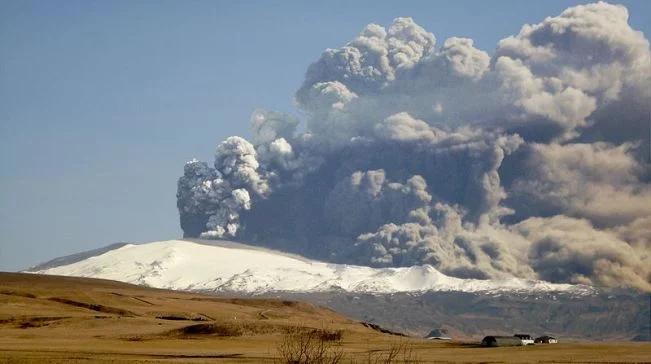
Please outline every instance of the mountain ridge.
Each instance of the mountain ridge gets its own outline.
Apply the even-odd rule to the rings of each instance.
[[[313,292],[338,291],[372,293],[383,293],[443,291],[478,292],[569,292],[581,295],[593,292],[592,287],[513,278],[488,280],[464,279],[447,276],[430,265],[426,265],[398,268],[376,268],[323,262],[264,248],[228,241],[167,240],[142,244],[127,244],[91,251],[96,254],[79,259],[84,253],[73,255],[75,261],[62,257],[31,268],[26,272],[97,278],[103,278],[161,288],[196,291],[232,292],[251,294],[279,291],[284,292]],[[53,262],[64,263],[53,267]]]
[[[448,277],[431,267],[391,268],[374,268],[331,264],[273,250],[229,241],[174,240],[142,244],[126,244],[102,253],[102,248],[56,259],[37,266],[48,267],[31,273],[95,277],[160,288],[187,290],[219,296],[273,298],[305,301],[330,308],[356,319],[414,335],[425,335],[433,329],[446,328],[454,337],[481,339],[482,335],[511,334],[515,331],[555,335],[564,339],[591,340],[649,340],[649,302],[648,295],[633,290],[550,284],[543,282],[525,289],[511,281],[510,289],[493,285],[500,281],[478,281]],[[387,289],[395,282],[409,289]],[[341,284],[333,284],[343,277],[347,279]],[[433,290],[422,290],[427,282]],[[51,262],[68,264],[53,267]],[[472,286],[478,282],[488,286]],[[78,261],[83,254],[88,257]]]

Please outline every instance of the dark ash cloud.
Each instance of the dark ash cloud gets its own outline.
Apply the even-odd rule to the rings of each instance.
[[[185,237],[233,238],[333,261],[378,266],[406,266],[429,263],[446,274],[473,278],[518,277],[651,290],[650,226],[651,216],[651,171],[647,162],[651,59],[647,38],[629,26],[627,9],[602,2],[570,8],[537,24],[523,26],[519,33],[500,41],[493,56],[474,47],[472,39],[452,37],[436,47],[436,38],[409,18],[398,18],[387,28],[372,23],[344,47],[328,49],[308,69],[304,82],[295,98],[304,115],[303,121],[286,114],[261,110],[253,112],[251,142],[239,137],[230,137],[218,145],[213,165],[193,160],[187,164],[178,185],[178,206]],[[298,132],[301,121],[306,131]]]

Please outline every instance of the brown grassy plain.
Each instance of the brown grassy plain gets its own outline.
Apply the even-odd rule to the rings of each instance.
[[[279,362],[277,347],[287,332],[300,328],[342,333],[342,339],[332,346],[343,353],[343,363],[381,362],[390,349],[401,345],[409,349],[409,357],[420,362],[553,362],[577,363],[598,362],[651,362],[651,343],[567,343],[506,348],[482,348],[472,344],[452,342],[432,342],[416,338],[403,338],[378,332],[327,309],[305,303],[268,299],[230,299],[198,294],[147,288],[106,280],[8,273],[0,273],[0,363],[118,363],[233,362],[242,363]],[[400,354],[395,362],[401,362]]]

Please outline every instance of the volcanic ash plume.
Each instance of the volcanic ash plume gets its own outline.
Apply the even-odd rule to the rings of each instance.
[[[299,119],[280,113],[257,110],[252,115],[252,142],[233,136],[218,144],[213,166],[195,160],[188,162],[178,184],[178,207],[185,237],[234,238],[330,261],[383,267],[430,264],[448,275],[478,278],[517,277],[606,286],[626,286],[651,291],[651,169],[645,159],[649,154],[648,125],[651,76],[651,58],[647,38],[629,26],[627,8],[601,3],[574,7],[534,25],[524,25],[519,34],[503,39],[492,56],[474,47],[472,39],[452,37],[436,47],[436,38],[409,18],[398,18],[387,28],[372,23],[342,48],[328,49],[309,68],[295,99],[306,116],[304,132],[298,132]]]

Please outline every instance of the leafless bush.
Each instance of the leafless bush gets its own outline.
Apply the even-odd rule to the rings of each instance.
[[[351,360],[351,364],[391,364],[395,363],[412,364],[422,363],[413,349],[413,345],[405,341],[403,342],[397,342],[392,344],[385,350],[368,351],[365,359],[359,361],[355,359]]]
[[[280,363],[291,364],[336,364],[340,363],[359,364],[416,364],[421,363],[414,349],[414,344],[407,340],[396,341],[390,344],[384,349],[375,350],[359,353],[350,353],[345,356],[340,345],[343,335],[343,330],[313,329],[298,326],[286,327],[283,337],[277,347],[277,351],[280,358]]]
[[[277,348],[278,353],[282,363],[293,364],[336,364],[341,362],[343,357],[343,353],[341,349],[335,345],[341,340],[342,335],[341,331],[330,331],[315,329],[293,328],[287,330]]]
[[[342,340],[343,336],[343,331],[341,330],[333,330],[321,329],[319,330],[315,330],[319,336],[320,339],[324,341],[339,342]]]

